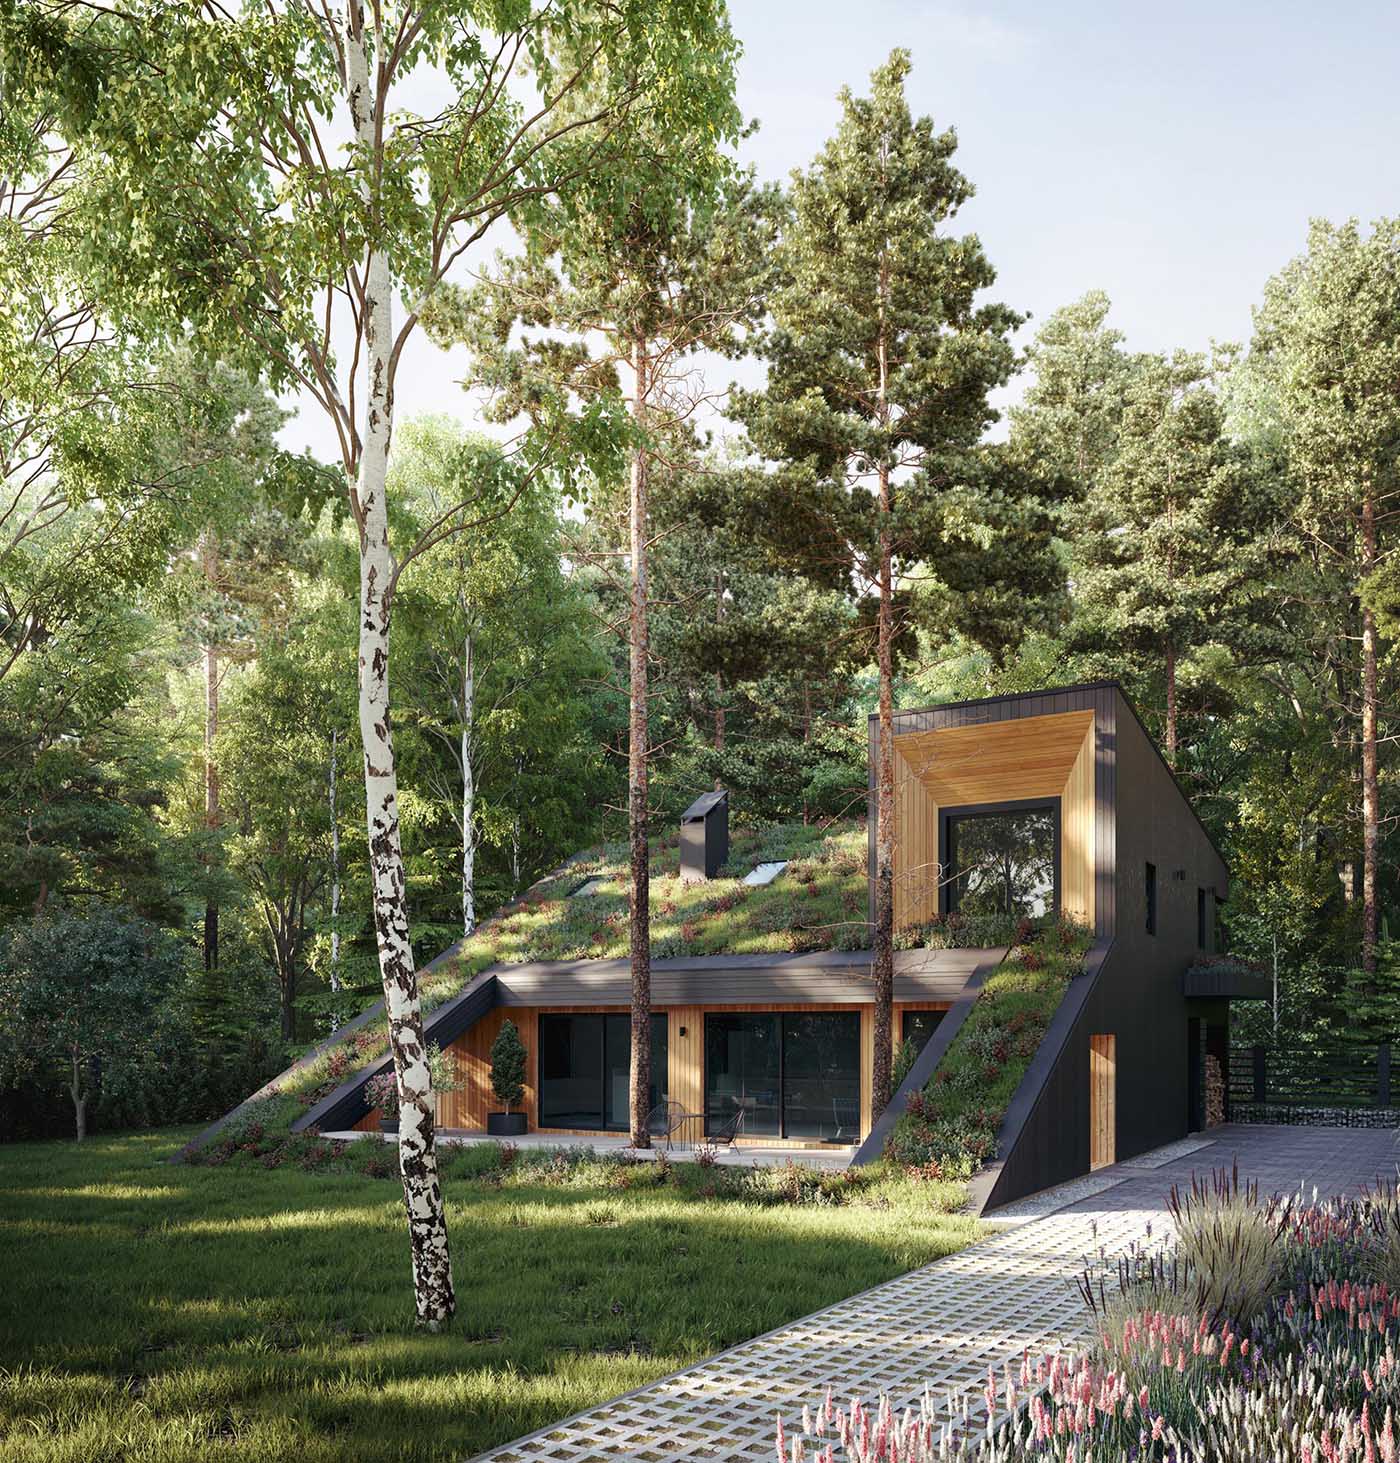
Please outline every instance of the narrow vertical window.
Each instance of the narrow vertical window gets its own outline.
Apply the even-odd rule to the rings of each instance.
[[[1204,951],[1207,947],[1207,903],[1206,890],[1198,887],[1197,894],[1197,946]]]
[[[1145,864],[1146,934],[1153,935],[1157,934],[1157,872],[1155,863],[1148,862]]]

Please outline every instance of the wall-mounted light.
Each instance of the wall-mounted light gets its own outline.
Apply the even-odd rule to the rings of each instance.
[[[679,1037],[684,1039],[687,1035],[687,1028],[683,1026],[679,1028]]]

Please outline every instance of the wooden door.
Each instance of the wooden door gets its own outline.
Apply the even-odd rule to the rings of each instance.
[[[1115,1163],[1116,1131],[1116,1037],[1112,1034],[1099,1034],[1090,1036],[1090,1169],[1096,1169]]]

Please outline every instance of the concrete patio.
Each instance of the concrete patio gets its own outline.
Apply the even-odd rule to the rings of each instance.
[[[660,1463],[664,1459],[753,1460],[773,1458],[775,1416],[799,1416],[803,1403],[819,1401],[829,1386],[838,1396],[888,1394],[897,1407],[918,1403],[927,1385],[936,1397],[977,1387],[988,1370],[1022,1353],[1083,1340],[1086,1314],[1073,1282],[1090,1255],[1114,1256],[1171,1228],[1165,1201],[1173,1184],[1189,1182],[1192,1174],[1238,1164],[1242,1179],[1256,1179],[1264,1192],[1333,1195],[1354,1192],[1396,1172],[1396,1134],[1386,1130],[1312,1129],[1232,1125],[1171,1145],[989,1216],[998,1231],[972,1247],[731,1349],[693,1367],[479,1457],[492,1463]]]
[[[626,1136],[605,1133],[582,1135],[533,1132],[503,1140],[477,1132],[439,1128],[436,1141],[445,1146],[465,1146],[505,1142],[522,1149],[582,1149],[601,1155],[631,1154],[640,1161],[653,1161],[661,1154],[676,1162],[694,1161],[699,1143],[675,1141],[668,1150],[663,1139],[650,1149],[634,1149]],[[856,1150],[854,1146],[832,1146],[813,1148],[740,1145],[711,1148],[717,1165],[757,1167],[780,1166],[789,1161],[801,1167],[826,1170],[847,1169]],[[397,1135],[348,1130],[325,1133],[328,1139],[351,1141],[371,1137],[394,1143]]]

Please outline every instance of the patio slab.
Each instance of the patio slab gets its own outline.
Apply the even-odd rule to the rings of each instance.
[[[604,1134],[594,1135],[555,1134],[534,1132],[507,1139],[499,1139],[485,1134],[440,1128],[435,1137],[443,1146],[461,1146],[505,1142],[522,1149],[583,1149],[602,1155],[631,1154],[640,1161],[654,1161],[661,1153],[674,1162],[689,1162],[695,1160],[695,1145],[676,1143],[668,1151],[663,1143],[648,1149],[633,1149],[625,1136]],[[726,1166],[755,1167],[780,1166],[789,1161],[800,1167],[825,1170],[842,1170],[848,1167],[856,1150],[853,1146],[806,1148],[771,1147],[742,1145],[714,1148],[715,1163]],[[351,1130],[325,1133],[327,1139],[351,1141],[369,1137],[393,1143],[396,1135]]]
[[[917,1403],[928,1385],[935,1396],[979,1387],[988,1370],[1022,1353],[1083,1341],[1086,1317],[1074,1283],[1090,1255],[1113,1257],[1170,1225],[1165,1202],[1173,1183],[1189,1182],[1191,1174],[1238,1163],[1242,1178],[1255,1178],[1265,1192],[1346,1194],[1396,1175],[1395,1134],[1362,1130],[1271,1128],[1232,1125],[1156,1152],[1094,1174],[1095,1193],[1064,1196],[1054,1211],[1002,1230],[969,1248],[480,1457],[477,1463],[659,1463],[667,1459],[740,1460],[773,1458],[775,1416],[798,1416],[804,1402],[818,1402],[829,1386],[840,1397],[888,1393],[897,1408]]]

